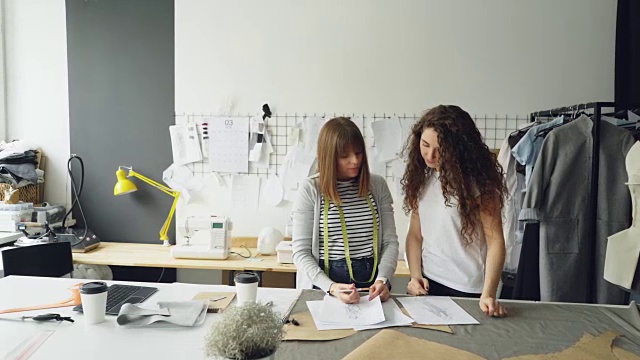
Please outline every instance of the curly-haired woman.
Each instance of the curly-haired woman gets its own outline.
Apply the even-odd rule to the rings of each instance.
[[[470,115],[459,107],[450,105],[440,105],[426,112],[412,128],[405,147],[405,153],[408,157],[405,172],[401,183],[404,191],[404,211],[411,214],[409,230],[406,239],[406,249],[411,277],[407,291],[413,295],[435,295],[473,297],[480,298],[479,306],[486,315],[505,316],[505,310],[497,300],[496,293],[505,257],[505,247],[502,229],[501,212],[506,193],[503,170],[483,141],[480,133]]]

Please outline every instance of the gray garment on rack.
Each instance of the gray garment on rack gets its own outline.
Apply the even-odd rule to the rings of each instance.
[[[635,141],[629,132],[606,122],[601,122],[601,129],[598,182],[596,235],[591,232],[589,199],[591,182],[593,140],[591,130],[594,123],[588,117],[583,116],[570,123],[552,131],[546,137],[531,178],[519,220],[524,221],[540,221],[540,294],[543,301],[589,302],[593,300],[599,303],[620,304],[626,300],[626,293],[620,288],[605,281],[603,277],[607,237],[630,226],[630,195],[626,185],[625,156]],[[596,263],[592,264],[590,251],[594,247]],[[595,295],[587,292],[591,285],[595,290]],[[595,279],[589,275],[595,266]]]

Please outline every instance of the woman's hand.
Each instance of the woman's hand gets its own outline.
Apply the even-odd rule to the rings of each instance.
[[[429,283],[427,279],[423,277],[419,278],[411,278],[408,284],[407,291],[410,295],[418,296],[423,295],[427,295],[429,288]]]
[[[481,309],[486,316],[503,317],[507,315],[505,308],[499,303],[495,297],[486,295],[482,295],[479,301],[479,305]]]
[[[382,302],[387,301],[390,295],[389,290],[387,286],[383,281],[379,280],[376,281],[376,282],[369,287],[369,300],[372,300],[376,298],[374,297],[380,296],[380,299]]]
[[[336,297],[344,303],[349,304],[355,304],[360,302],[360,296],[356,289],[355,284],[333,283],[330,287],[329,292],[332,295]]]

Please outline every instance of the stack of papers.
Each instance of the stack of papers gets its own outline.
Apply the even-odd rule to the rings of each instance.
[[[382,303],[379,297],[369,301],[368,297],[361,297],[359,304],[345,304],[336,298],[327,295],[322,301],[307,301],[307,305],[318,330],[328,330],[347,329],[362,330],[401,326],[409,326],[414,323],[428,325],[459,325],[478,324],[480,323],[449,297],[437,296],[405,297],[397,298],[410,316],[405,315],[393,299]]]
[[[317,330],[353,329],[358,330],[373,329],[394,326],[408,326],[412,324],[413,320],[403,314],[395,302],[392,300],[382,303],[379,297],[369,301],[368,297],[362,297],[359,304],[345,304],[336,298],[327,295],[322,301],[308,301],[307,305],[314,320]]]

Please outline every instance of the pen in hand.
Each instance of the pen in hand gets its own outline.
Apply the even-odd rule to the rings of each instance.
[[[350,290],[346,289],[340,290],[335,291],[335,292],[340,293],[350,293],[355,290],[357,292],[368,292],[369,290],[369,288],[355,288],[357,289]]]

